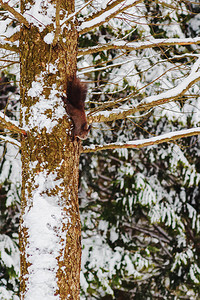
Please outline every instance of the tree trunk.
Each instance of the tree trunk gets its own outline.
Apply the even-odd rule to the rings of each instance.
[[[21,299],[41,300],[60,299],[79,299],[81,248],[81,228],[78,201],[78,181],[80,146],[79,141],[71,142],[70,133],[70,122],[67,116],[61,99],[61,95],[67,84],[68,79],[74,76],[76,72],[77,38],[76,27],[73,23],[68,33],[66,28],[53,46],[48,43],[47,34],[51,32],[50,28],[39,31],[38,27],[32,26],[28,29],[22,25],[20,38],[21,90],[21,126],[27,131],[27,135],[23,137],[21,150],[22,158],[22,191],[20,237],[21,259]],[[26,4],[22,3],[22,12]],[[67,42],[61,42],[64,36]],[[71,11],[75,8],[72,4]]]

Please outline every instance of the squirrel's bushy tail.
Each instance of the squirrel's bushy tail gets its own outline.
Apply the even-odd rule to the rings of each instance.
[[[68,82],[67,91],[67,99],[71,105],[78,109],[83,109],[86,97],[87,91],[87,85],[79,80],[78,78],[74,78],[73,81]]]

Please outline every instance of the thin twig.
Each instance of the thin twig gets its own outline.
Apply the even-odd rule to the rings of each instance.
[[[126,5],[126,1],[122,0],[117,0],[112,3],[113,4],[107,5],[107,7],[106,8],[93,14],[83,21],[79,34],[83,34],[90,31],[95,28],[98,27],[106,22],[107,22],[126,10],[131,7],[135,6],[143,1],[144,0],[131,1]],[[123,4],[122,2],[125,2],[123,6]]]
[[[75,16],[79,14],[81,11],[82,10],[90,4],[93,0],[88,1],[85,5],[84,5],[77,11],[76,11],[68,16],[67,20],[64,21],[61,25],[61,27],[65,24],[72,20]]]
[[[137,112],[142,111],[148,110],[154,107],[174,101],[184,95],[189,89],[193,85],[200,80],[200,75],[199,71],[194,68],[199,68],[200,62],[200,57],[193,66],[190,74],[177,86],[173,88],[169,91],[163,92],[159,94],[154,96],[150,96],[143,100],[137,105],[127,108],[123,109],[123,106],[113,110],[105,112],[101,112],[93,116],[88,116],[88,123],[94,123],[107,122],[125,118]],[[135,95],[132,93],[126,97],[126,101]],[[101,106],[97,109],[100,110]],[[102,104],[102,108],[105,106]]]

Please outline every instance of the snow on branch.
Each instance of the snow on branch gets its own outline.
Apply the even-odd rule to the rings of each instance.
[[[150,96],[143,100],[136,106],[121,105],[119,108],[108,111],[102,111],[97,113],[93,116],[88,116],[88,123],[95,123],[113,121],[119,119],[123,119],[137,112],[142,111],[148,110],[152,108],[175,100],[180,97],[184,95],[189,88],[196,82],[200,81],[200,73],[199,69],[200,65],[200,58],[194,63],[190,75],[189,75],[177,86],[169,90],[153,96]],[[130,94],[125,100],[129,99],[134,95]]]
[[[7,3],[9,2],[5,2],[2,0],[0,0],[1,7],[11,13],[20,23],[25,25],[28,29],[30,26],[30,24],[29,23],[23,15],[22,15],[12,7]]]
[[[143,0],[134,0],[136,1],[130,0],[125,0],[127,1],[121,0],[116,0],[111,4],[107,5],[106,8],[101,10],[85,19],[80,27],[79,34],[83,34],[107,22],[118,15],[119,14],[123,12],[129,8],[135,6],[139,3],[143,2]]]
[[[6,136],[4,136],[0,135],[0,140],[3,140],[4,142],[8,142],[15,145],[16,146],[20,148],[21,147],[21,143],[18,141],[10,137]]]
[[[70,21],[76,16],[86,7],[94,0],[90,0],[87,2],[82,6],[81,7],[80,9],[68,15],[68,16],[61,25],[62,27],[64,23],[65,24],[69,23],[69,21]]]
[[[179,38],[159,39],[154,39],[147,41],[132,42],[120,41],[114,41],[110,43],[100,45],[92,47],[88,47],[87,49],[80,49],[78,53],[79,56],[84,55],[90,54],[102,51],[104,51],[112,49],[123,49],[132,51],[150,48],[168,46],[183,45],[200,44],[200,37],[195,37],[197,38]]]
[[[0,48],[3,49],[16,52],[19,52],[19,47],[18,49],[17,45],[15,45],[12,43],[8,41],[6,41],[2,38],[0,38]]]
[[[9,130],[9,131],[21,134],[26,135],[26,131],[22,129],[15,124],[17,123],[11,120],[1,112],[0,113],[0,123],[3,127],[4,128]]]
[[[129,148],[137,149],[153,145],[161,144],[162,143],[174,141],[181,138],[197,135],[200,135],[200,127],[196,127],[196,128],[187,129],[173,132],[171,132],[158,136],[147,139],[138,140],[125,142],[107,144],[96,146],[95,145],[83,147],[82,152],[83,153],[95,152],[97,151],[110,149]]]

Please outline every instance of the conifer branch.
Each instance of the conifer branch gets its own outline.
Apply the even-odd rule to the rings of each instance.
[[[30,24],[29,23],[23,15],[18,12],[12,7],[7,3],[9,2],[5,2],[2,0],[0,0],[1,7],[11,13],[20,23],[25,25],[28,29],[30,26]]]
[[[93,145],[91,146],[87,146],[83,147],[82,152],[83,153],[95,152],[103,150],[114,149],[128,148],[137,149],[145,147],[159,144],[167,142],[171,142],[181,138],[183,138],[196,135],[200,135],[200,127],[196,127],[198,128],[194,128],[183,130],[177,131],[170,133],[168,133],[158,136],[147,139],[137,140],[133,141],[116,143],[106,144],[98,146]]]

